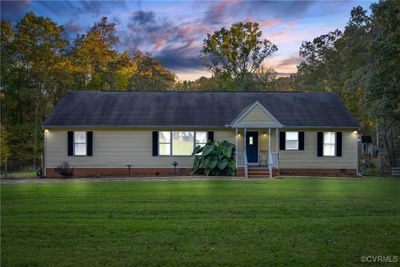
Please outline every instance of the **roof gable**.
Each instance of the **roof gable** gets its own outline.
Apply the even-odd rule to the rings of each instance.
[[[245,128],[243,127],[252,128],[259,128],[266,127],[281,128],[282,124],[258,101],[246,108],[235,118],[231,124],[235,128]]]

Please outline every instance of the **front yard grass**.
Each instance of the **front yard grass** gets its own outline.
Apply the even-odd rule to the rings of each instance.
[[[19,172],[12,172],[7,174],[7,179],[20,179],[33,178],[37,178],[36,173],[35,171],[21,171]],[[6,179],[5,174],[3,171],[1,174],[1,178],[4,179]]]
[[[14,184],[1,186],[1,266],[56,266],[129,265],[141,266],[156,265],[184,266],[235,265],[259,266],[276,265],[317,265],[344,266],[361,264],[360,257],[369,255],[400,256],[400,180],[379,178],[370,179],[283,179],[268,181],[141,181],[71,182],[38,184]]]

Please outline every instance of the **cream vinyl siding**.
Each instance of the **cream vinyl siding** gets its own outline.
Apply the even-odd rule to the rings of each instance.
[[[81,129],[84,131],[93,131],[93,156],[67,156],[67,134],[68,130],[61,130],[49,129],[46,133],[46,156],[47,168],[55,168],[61,161],[67,161],[76,168],[127,168],[125,164],[133,163],[133,168],[149,168],[153,167],[162,168],[174,168],[171,164],[175,161],[179,163],[178,167],[187,168],[192,167],[193,158],[189,156],[152,156],[152,131],[148,130],[103,130]],[[214,130],[214,140],[227,140],[234,143],[234,132],[231,130]]]
[[[271,136],[268,135],[268,129],[264,129],[259,131],[259,150],[264,151],[268,151],[268,139],[272,139],[270,141],[270,146],[271,152],[277,152],[276,149],[276,137],[275,139],[276,134],[275,129],[271,129]],[[279,148],[279,143],[278,145],[278,150]],[[265,135],[263,134],[266,133]]]
[[[264,112],[259,106],[255,106],[245,117],[244,116],[240,122],[241,123],[275,123],[273,119]]]
[[[351,131],[329,129],[325,130],[307,131],[299,129],[295,131],[304,131],[304,151],[290,150],[279,150],[280,155],[279,168],[304,168],[327,169],[357,169],[357,163],[356,153],[357,143],[357,135]],[[323,131],[331,131],[333,132],[342,131],[342,157],[330,156],[317,157],[317,131],[325,132]]]
[[[74,167],[89,168],[126,168],[127,163],[133,163],[133,167],[142,168],[174,168],[171,164],[175,161],[179,163],[178,167],[187,168],[191,168],[192,164],[193,158],[189,156],[152,156],[152,130],[93,130],[93,157],[79,156],[67,156],[67,130],[50,129],[46,134],[46,156],[47,168],[53,168],[63,161],[69,161]],[[293,150],[289,151],[279,150],[279,145],[278,143],[279,159],[279,168],[286,168],[353,169],[357,168],[356,150],[357,140],[357,135],[348,130],[336,130],[332,129],[320,130],[315,130],[293,129],[293,131],[305,131],[305,144],[304,151],[299,151]],[[317,157],[317,131],[342,131],[342,157]],[[208,131],[214,131],[214,139],[219,141],[226,140],[235,144],[235,129],[226,129],[212,130]],[[248,129],[248,131],[259,131],[259,151],[262,153],[268,149],[268,129]],[[243,145],[244,137],[243,129],[239,129],[238,148],[239,153],[243,153]],[[276,138],[275,129],[271,129],[271,151],[275,153]],[[93,129],[81,129],[87,131],[89,131]],[[266,132],[266,136],[262,133]]]
[[[279,168],[295,168],[334,169],[356,169],[357,167],[356,149],[357,141],[357,134],[352,133],[354,131],[334,129],[315,130],[309,131],[302,129],[290,129],[290,131],[302,131],[305,133],[304,142],[304,150],[279,150],[279,144],[278,142],[279,162]],[[342,132],[342,157],[317,157],[317,131],[337,131]],[[268,129],[258,130],[259,134],[259,155],[265,157],[264,153],[268,150]],[[271,129],[271,152],[276,152],[276,134],[275,129]],[[243,153],[243,144],[244,138],[242,129],[240,129],[241,136],[240,134],[238,141],[238,147],[239,153]],[[249,129],[246,131],[258,131],[253,129]],[[240,161],[237,165],[243,165]],[[262,133],[267,133],[266,136]],[[262,161],[266,160],[263,157]]]

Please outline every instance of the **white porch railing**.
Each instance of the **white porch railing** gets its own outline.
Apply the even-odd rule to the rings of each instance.
[[[279,153],[277,152],[267,152],[266,158],[267,160],[267,164],[263,166],[267,166],[269,170],[270,176],[271,178],[272,176],[272,170],[274,169],[278,169],[279,167]],[[244,169],[244,174],[245,178],[248,178],[248,169],[249,165],[246,153],[237,153],[237,168],[239,167],[243,167]]]
[[[272,174],[274,168],[278,168],[279,164],[279,154],[276,152],[269,152],[268,157],[268,163],[269,175],[271,179],[273,175]]]
[[[269,153],[268,160],[268,165],[272,168],[278,168],[279,166],[279,153],[277,152],[271,152],[273,153]]]
[[[248,162],[246,153],[245,153],[239,152],[241,153],[237,153],[237,166],[235,167],[242,167],[244,168],[244,172],[245,178],[248,178]]]
[[[244,167],[245,177],[247,180],[248,176],[248,166],[247,153],[244,153]]]

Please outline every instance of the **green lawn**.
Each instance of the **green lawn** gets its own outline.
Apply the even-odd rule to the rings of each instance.
[[[268,181],[153,181],[143,182],[135,181],[81,182],[5,185],[1,185],[1,266],[92,265],[184,265],[188,266],[231,265],[263,266],[270,265],[320,265],[339,266],[360,264],[360,256],[400,255],[400,179],[372,179],[283,179]]]
[[[28,178],[37,178],[36,173],[35,171],[23,171],[19,172],[14,172],[8,173],[7,178],[8,179],[18,179],[23,178],[21,179]],[[5,175],[6,174],[2,173],[1,174],[2,179],[5,179]]]

